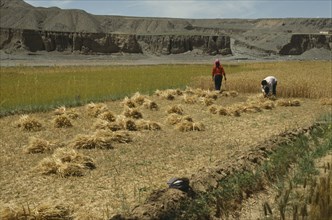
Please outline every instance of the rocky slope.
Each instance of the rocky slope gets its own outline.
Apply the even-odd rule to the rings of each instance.
[[[200,54],[224,54],[251,53],[261,56],[268,56],[272,54],[291,55],[298,55],[310,49],[315,48],[331,51],[332,38],[330,32],[332,28],[331,20],[327,18],[253,19],[190,19],[107,16],[93,15],[81,10],[65,10],[54,7],[50,8],[34,7],[21,0],[0,0],[0,12],[1,16],[0,23],[1,30],[0,41],[0,49],[12,52],[18,49],[33,51],[39,50],[52,51],[78,51],[83,54],[90,53],[113,53],[118,52],[160,54],[176,54],[194,50],[198,50]]]
[[[224,55],[231,54],[230,43],[230,37],[226,36],[211,36],[189,35],[146,35],[124,34],[93,33],[71,32],[61,32],[15,29],[6,29],[2,28],[0,31],[0,49],[12,50],[25,50],[33,52],[40,51],[47,51],[72,52],[84,54],[95,54],[104,53],[108,54],[121,52],[128,53],[141,53],[160,54],[164,55],[184,53],[188,51],[198,50],[206,54],[222,54]]]

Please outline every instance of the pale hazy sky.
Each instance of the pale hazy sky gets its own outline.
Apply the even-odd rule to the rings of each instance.
[[[50,7],[55,6],[64,9],[82,9],[89,13],[97,15],[117,15],[128,16],[151,17],[193,18],[199,19],[210,18],[246,18],[250,19],[263,18],[332,18],[332,5],[331,0],[278,0],[191,0],[25,0],[25,2],[37,7]]]

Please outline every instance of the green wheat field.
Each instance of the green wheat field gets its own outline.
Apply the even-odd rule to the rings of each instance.
[[[0,74],[0,114],[5,115],[11,112],[48,110],[62,105],[69,106],[76,106],[99,101],[120,99],[133,94],[138,91],[144,94],[150,94],[158,89],[179,88],[183,89],[187,86],[200,87],[206,89],[213,89],[211,77],[211,66],[199,64],[195,65],[157,65],[135,66],[79,67],[75,66],[59,67],[28,67],[24,66],[14,67],[1,67]],[[228,64],[224,65],[227,75],[227,81],[224,85],[225,89],[245,93],[260,92],[260,80],[269,75],[275,75],[278,79],[278,88],[279,96],[286,97],[327,98],[332,97],[331,86],[332,82],[331,63],[326,61],[298,62],[279,62]]]

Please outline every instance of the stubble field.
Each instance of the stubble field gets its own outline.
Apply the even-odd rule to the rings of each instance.
[[[247,151],[259,143],[283,132],[312,125],[321,115],[331,113],[331,94],[328,85],[319,91],[319,85],[332,81],[328,62],[316,64],[308,72],[284,70],[298,64],[253,64],[249,78],[247,71],[228,76],[227,91],[216,93],[206,89],[211,88],[211,76],[195,78],[190,87],[180,90],[157,90],[150,96],[137,93],[123,99],[98,103],[91,103],[80,107],[70,108],[61,107],[43,113],[17,114],[0,118],[1,134],[1,192],[0,205],[3,209],[1,214],[30,212],[41,207],[53,207],[57,205],[68,208],[70,215],[77,219],[106,219],[118,213],[128,213],[134,207],[142,203],[154,190],[167,188],[166,181],[173,177],[190,177],[201,169],[210,167],[223,160],[237,160],[237,156]],[[277,76],[281,83],[278,92],[279,96],[277,100],[262,99],[259,90],[251,91],[266,71]],[[312,82],[313,75],[316,82]]]

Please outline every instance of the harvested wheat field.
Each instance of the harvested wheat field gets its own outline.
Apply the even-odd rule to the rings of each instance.
[[[237,160],[237,156],[263,141],[288,130],[310,126],[323,114],[332,112],[331,105],[322,104],[318,99],[288,99],[266,100],[261,98],[259,94],[243,94],[235,91],[222,94],[200,89],[187,88],[186,90],[174,90],[156,91],[151,97],[137,93],[122,100],[99,103],[91,103],[85,106],[74,108],[59,107],[50,112],[8,116],[0,119],[1,133],[1,178],[0,182],[1,192],[0,203],[1,217],[22,216],[27,213],[35,217],[45,211],[44,216],[62,216],[63,219],[106,219],[116,214],[128,213],[137,205],[142,204],[154,190],[167,188],[166,182],[173,177],[190,177],[203,167],[207,168],[223,160]]]

